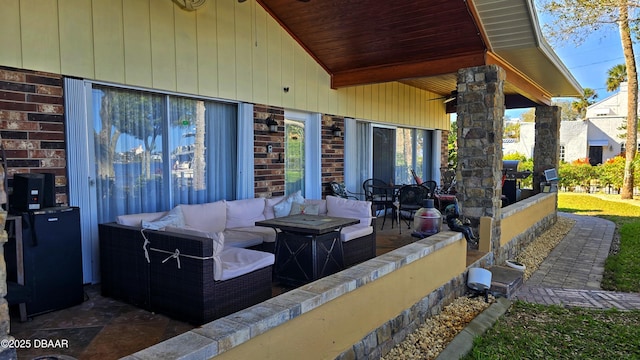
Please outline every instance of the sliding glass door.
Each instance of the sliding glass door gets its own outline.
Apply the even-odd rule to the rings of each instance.
[[[395,181],[399,184],[410,184],[414,182],[411,170],[414,170],[417,176],[424,180],[437,180],[432,178],[431,165],[434,159],[426,157],[431,153],[432,143],[432,131],[406,128],[396,128],[396,145],[395,172]]]
[[[95,85],[92,89],[92,95],[95,172],[97,199],[97,215],[99,223],[113,221],[117,215],[144,212],[153,212],[167,210],[178,204],[201,203],[224,199],[235,199],[237,159],[236,155],[237,105],[169,95],[157,94],[134,90]]]
[[[296,120],[285,119],[285,194],[290,195],[300,190],[304,197],[305,192],[305,122]]]
[[[240,107],[236,104],[192,97],[113,86],[75,79],[65,78],[65,119],[68,169],[69,205],[80,207],[81,219],[83,270],[83,281],[94,283],[100,281],[99,241],[98,224],[114,221],[118,215],[169,210],[179,204],[198,203],[252,196],[252,192],[243,191],[247,184],[253,184],[253,152],[239,157],[237,151],[253,147],[253,109],[244,105]],[[244,186],[239,185],[239,174],[246,173]]]
[[[431,169],[435,159],[431,157],[433,131],[411,128],[393,127],[383,127],[374,125],[372,133],[372,177],[379,179],[387,183],[400,184],[413,184],[414,180],[411,174],[411,169],[424,180],[430,180],[432,176]]]
[[[373,130],[373,178],[379,179],[387,183],[391,182],[396,183],[395,176],[395,166],[396,132],[396,128],[374,127]]]

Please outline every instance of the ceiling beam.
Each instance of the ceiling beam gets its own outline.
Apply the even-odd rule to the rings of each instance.
[[[490,52],[487,52],[486,57],[486,61],[487,65],[492,64],[498,65],[506,71],[506,81],[508,82],[520,91],[522,95],[541,105],[551,105],[551,94],[543,89],[530,79],[494,53]]]
[[[485,57],[484,51],[475,53],[416,63],[405,63],[376,67],[356,69],[332,74],[331,85],[333,89],[343,87],[386,82],[392,81],[453,73],[457,73],[458,69],[463,68],[484,65]]]

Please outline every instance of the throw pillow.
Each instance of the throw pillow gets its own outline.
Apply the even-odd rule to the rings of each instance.
[[[163,217],[157,220],[153,221],[142,221],[142,228],[156,230],[161,230],[168,226],[180,227],[184,227],[185,223],[181,208],[180,206],[175,206],[169,213]]]
[[[291,207],[290,215],[302,214],[317,215],[319,214],[319,206],[316,204],[305,204],[293,203]]]
[[[120,215],[116,217],[116,222],[121,225],[132,226],[137,227],[141,227],[142,221],[148,221],[148,222],[157,220],[163,217],[169,213],[163,210],[163,212],[145,213],[130,214],[124,215]]]
[[[300,190],[295,193],[288,196],[279,203],[274,206],[275,217],[282,217],[290,215],[292,204],[294,203],[303,204],[305,200],[301,194]]]

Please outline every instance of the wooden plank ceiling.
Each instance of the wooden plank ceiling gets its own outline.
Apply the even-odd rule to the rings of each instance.
[[[474,10],[463,0],[257,0],[281,25],[331,76],[333,88],[393,81],[398,81],[445,96],[450,95],[456,88],[456,73],[457,69],[488,64],[486,41],[476,23]],[[529,96],[512,84],[505,84],[506,107],[518,107],[531,106],[544,102],[534,96]]]

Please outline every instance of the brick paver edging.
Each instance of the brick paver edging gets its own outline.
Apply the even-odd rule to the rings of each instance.
[[[600,290],[591,290],[571,289],[551,288],[529,287],[525,285],[516,294],[515,299],[533,303],[548,305],[559,305],[567,307],[580,307],[598,309],[610,309],[615,308],[619,310],[640,310],[640,294],[636,293],[625,293]]]

